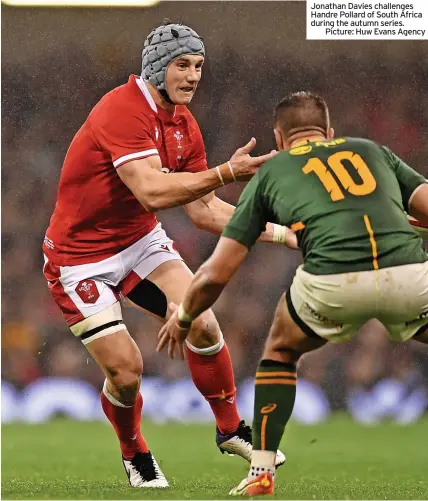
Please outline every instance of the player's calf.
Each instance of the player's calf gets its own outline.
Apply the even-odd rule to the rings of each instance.
[[[302,354],[323,345],[325,341],[308,337],[293,320],[288,310],[284,295],[279,302],[264,350],[263,359],[260,363],[256,373],[255,384],[255,400],[253,424],[253,448],[250,471],[248,477],[248,486],[262,473],[274,475],[277,458],[277,451],[286,425],[289,420],[293,410],[295,400],[297,379],[296,364]],[[247,484],[242,483],[231,493],[237,495],[248,492]]]
[[[99,338],[85,346],[100,366],[107,377],[101,395],[101,402],[103,410],[113,427],[119,440],[123,463],[132,487],[166,487],[168,484],[149,450],[140,428],[143,403],[142,396],[139,391],[143,365],[140,351],[127,331],[124,330]]]
[[[237,430],[241,420],[238,413],[236,403],[236,390],[232,365],[228,348],[224,340],[216,319],[211,311],[207,311],[198,318],[194,323],[186,341],[187,348],[186,357],[194,384],[210,405],[216,420],[217,428],[223,433],[230,433]]]
[[[236,454],[251,462],[252,452],[252,445],[251,428],[241,420],[237,409],[236,390],[232,365],[228,348],[224,341],[222,334],[219,330],[217,322],[212,312],[208,311],[197,320],[192,328],[190,339],[186,340],[187,346],[187,359],[192,377],[195,385],[211,406],[216,419],[216,443],[222,453]],[[279,450],[276,457],[277,467],[285,462],[285,457]]]

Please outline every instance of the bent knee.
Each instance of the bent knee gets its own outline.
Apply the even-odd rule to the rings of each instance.
[[[201,349],[210,347],[220,342],[222,337],[218,323],[213,313],[209,310],[201,315],[193,322],[191,331],[188,336],[189,343],[196,347]]]
[[[111,383],[118,391],[123,390],[138,388],[140,383],[143,370],[143,362],[141,353],[137,352],[131,357],[127,358],[119,356],[106,367],[104,368]]]
[[[293,343],[291,339],[283,338],[282,339],[276,338],[274,339],[268,338],[264,350],[263,355],[263,359],[275,360],[286,363],[297,363],[299,359],[303,353],[299,350],[295,343]]]

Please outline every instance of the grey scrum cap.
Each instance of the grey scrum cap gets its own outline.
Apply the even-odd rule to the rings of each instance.
[[[165,97],[170,101],[166,91],[166,71],[170,63],[182,55],[191,54],[197,54],[205,57],[205,48],[202,38],[193,30],[189,27],[181,24],[164,24],[152,30],[145,40],[142,55],[142,72],[141,77],[155,86],[161,93]]]

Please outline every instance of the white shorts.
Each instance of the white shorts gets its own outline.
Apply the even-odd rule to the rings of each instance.
[[[428,325],[428,262],[369,271],[327,275],[317,275],[309,274],[299,267],[291,287],[286,296],[288,306],[291,316],[308,336],[319,336],[331,342],[342,342],[351,339],[363,324],[375,317],[388,329],[390,338],[395,341],[407,341]]]
[[[182,260],[173,242],[158,223],[151,232],[123,251],[116,255],[95,263],[70,266],[57,266],[45,257],[44,274],[48,282],[49,289],[53,297],[60,308],[69,326],[76,336],[84,336],[88,330],[95,331],[101,327],[110,324],[107,328],[109,334],[123,328],[121,307],[119,302],[120,296],[125,296],[161,264],[171,260]]]

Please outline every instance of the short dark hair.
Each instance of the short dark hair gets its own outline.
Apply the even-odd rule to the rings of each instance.
[[[288,138],[297,133],[302,132],[315,130],[321,132],[326,136],[330,127],[329,111],[325,100],[317,94],[310,92],[301,91],[286,95],[275,108],[274,114],[275,126],[279,127],[283,134]]]

